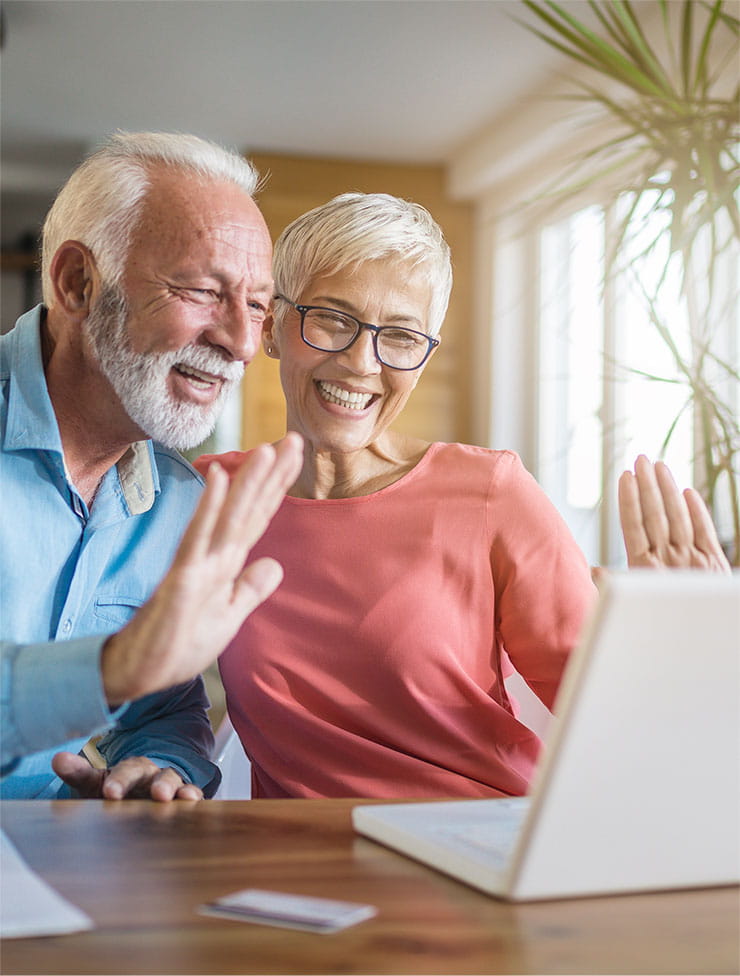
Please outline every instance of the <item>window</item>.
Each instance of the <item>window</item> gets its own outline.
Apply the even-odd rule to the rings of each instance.
[[[537,471],[540,484],[565,517],[590,560],[596,561],[599,550],[599,529],[598,512],[603,480],[603,425],[604,371],[603,367],[604,319],[601,283],[603,276],[604,226],[603,213],[597,208],[591,207],[542,229],[539,236],[540,289],[537,351],[538,355]]]
[[[620,566],[624,560],[615,491],[619,472],[631,466],[638,452],[666,460],[681,486],[700,480],[700,459],[695,454],[695,418],[689,390],[675,356],[649,316],[644,297],[654,289],[667,255],[656,249],[641,261],[639,277],[627,271],[615,276],[604,289],[605,251],[616,215],[597,206],[588,206],[534,230],[539,276],[534,348],[537,404],[534,427],[535,475],[565,518],[590,562]],[[719,267],[719,286],[711,309],[700,324],[700,330],[713,323],[712,349],[731,369],[718,369],[716,376],[725,400],[738,409],[737,373],[740,332],[736,311],[737,251],[725,252]],[[660,287],[656,306],[661,321],[668,323],[676,350],[684,360],[689,358],[692,340],[675,261]],[[641,235],[655,234],[655,216],[641,228]],[[706,295],[696,296],[700,309],[711,306]],[[645,237],[633,242],[633,252],[645,245]]]

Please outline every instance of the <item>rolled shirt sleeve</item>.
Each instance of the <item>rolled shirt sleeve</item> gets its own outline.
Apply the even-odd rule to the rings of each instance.
[[[162,768],[172,767],[184,780],[201,788],[207,798],[212,796],[218,787],[221,777],[219,770],[207,757],[212,754],[214,743],[213,733],[206,712],[210,704],[201,677],[162,692],[146,696],[130,704],[115,726],[96,744],[109,766],[129,757],[145,756]]]
[[[109,709],[103,691],[99,667],[100,653],[106,636],[96,636],[61,642],[51,642],[28,645],[16,644],[6,641],[0,643],[2,658],[2,682],[0,688],[0,750],[2,774],[10,773],[21,757],[65,744],[70,740],[100,734],[125,713],[126,705],[114,710]]]

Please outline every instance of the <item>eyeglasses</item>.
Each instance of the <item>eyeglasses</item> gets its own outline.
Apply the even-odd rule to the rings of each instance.
[[[362,322],[349,314],[330,308],[296,304],[280,294],[276,298],[292,306],[301,315],[301,337],[306,344],[321,351],[338,353],[349,349],[365,329],[371,332],[375,357],[382,364],[395,370],[414,370],[420,368],[440,341],[421,332],[395,326],[379,326]]]

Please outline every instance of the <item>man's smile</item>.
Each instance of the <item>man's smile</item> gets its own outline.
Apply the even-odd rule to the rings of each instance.
[[[190,382],[194,386],[199,389],[206,390],[210,389],[215,385],[221,385],[224,381],[224,377],[204,372],[186,364],[178,363],[173,368]]]

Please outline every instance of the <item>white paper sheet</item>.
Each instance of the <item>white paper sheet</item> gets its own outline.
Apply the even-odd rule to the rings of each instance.
[[[92,928],[94,923],[86,914],[65,899],[42,879],[28,866],[4,832],[0,830],[0,937],[12,938],[71,933]]]

